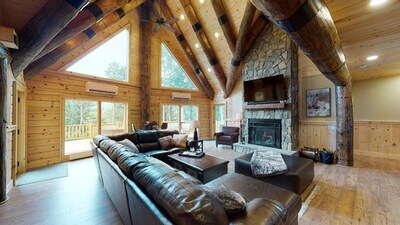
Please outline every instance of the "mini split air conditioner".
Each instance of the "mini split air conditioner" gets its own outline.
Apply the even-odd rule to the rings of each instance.
[[[172,92],[172,99],[175,100],[191,100],[191,94],[189,93],[184,93]]]
[[[92,82],[86,82],[86,91],[92,93],[101,94],[105,94],[116,95],[118,92],[118,86],[105,84]]]

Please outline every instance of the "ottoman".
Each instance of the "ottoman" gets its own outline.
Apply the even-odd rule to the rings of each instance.
[[[314,166],[313,161],[309,159],[292,156],[282,155],[288,169],[287,173],[279,175],[264,177],[254,177],[252,173],[250,162],[253,153],[249,153],[235,159],[235,172],[248,176],[253,177],[257,179],[277,186],[293,192],[297,194],[301,195],[308,186],[312,183],[314,176]]]

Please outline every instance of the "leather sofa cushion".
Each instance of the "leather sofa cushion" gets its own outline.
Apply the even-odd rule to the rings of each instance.
[[[97,145],[95,146],[99,146],[101,141],[105,140],[109,140],[109,138],[105,136],[101,135],[97,135],[93,138],[93,142]]]
[[[217,199],[213,198],[212,196],[197,185],[186,179],[172,169],[159,165],[153,165],[155,164],[142,168],[133,171],[134,180],[143,188],[159,208],[160,207],[166,213],[175,224],[184,225],[189,224],[193,225],[200,224],[215,224],[221,225],[228,224],[228,218],[223,208]]]
[[[173,134],[179,134],[179,131],[177,130],[159,130],[158,133],[159,131],[159,135],[160,139],[162,137],[169,136],[173,136]]]
[[[235,173],[228,173],[206,184],[206,185],[211,186],[218,186],[223,185],[229,189],[233,190],[241,194],[245,199],[249,201],[256,198],[263,198],[275,200],[282,204],[288,217],[288,224],[295,220],[301,208],[301,200],[300,196],[290,191],[280,188],[276,186],[241,174]]]
[[[116,143],[110,147],[107,153],[111,160],[115,162],[117,161],[117,158],[119,154],[125,151],[129,152],[133,152],[134,151],[130,148],[126,146],[119,143]]]
[[[161,148],[158,142],[157,140],[157,142],[147,143],[140,143],[139,146],[140,146],[139,151],[145,153],[143,152],[147,152],[153,150],[160,150]]]
[[[152,130],[150,131],[146,131],[137,133],[138,137],[139,137],[139,141],[141,144],[146,143],[157,142],[158,144],[158,140],[159,136],[157,131],[156,130]]]
[[[220,136],[218,140],[221,141],[227,142],[231,142],[232,140],[231,136],[222,135],[224,136]]]
[[[131,179],[133,178],[132,175],[133,171],[132,170],[136,167],[141,167],[138,165],[142,164],[142,166],[150,165],[147,159],[146,160],[146,156],[141,153],[137,153],[129,152],[125,151],[120,154],[119,155],[117,159],[117,163],[119,167],[125,174],[125,175]]]
[[[116,141],[112,140],[104,140],[100,142],[100,146],[99,147],[104,153],[108,154],[109,149],[112,145],[116,144]]]
[[[127,139],[129,140],[136,145],[137,144],[139,143],[137,136],[137,133],[135,132],[131,132],[129,133],[125,133],[109,135],[106,136],[113,140],[117,141],[121,141],[125,139]]]

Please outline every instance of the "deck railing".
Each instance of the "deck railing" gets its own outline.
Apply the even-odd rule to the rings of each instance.
[[[97,124],[81,124],[79,125],[65,125],[65,140],[74,140],[85,139],[89,139],[93,138],[94,135],[98,134],[98,128]],[[126,129],[123,123],[115,123],[113,124],[102,124],[102,133],[104,133],[104,131],[108,131],[108,132],[105,133],[110,133],[109,131],[110,131],[114,130],[120,132],[121,132]]]

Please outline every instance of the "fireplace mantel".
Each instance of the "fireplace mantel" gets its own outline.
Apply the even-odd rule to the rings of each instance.
[[[247,110],[256,109],[284,109],[285,107],[285,103],[281,102],[282,103],[275,103],[259,104],[250,105],[244,104],[243,107],[245,109],[249,109]]]

